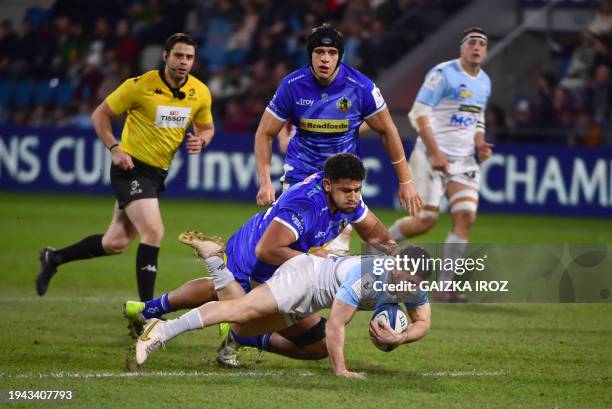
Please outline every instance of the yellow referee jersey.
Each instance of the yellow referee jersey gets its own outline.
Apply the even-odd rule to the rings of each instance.
[[[206,125],[212,123],[211,105],[212,99],[208,87],[196,78],[190,75],[184,85],[179,90],[185,94],[185,99],[176,98],[161,77],[162,71],[154,70],[145,73],[138,77],[128,79],[104,100],[115,115],[120,115],[127,111],[127,115],[121,137],[121,148],[124,152],[149,165],[164,169],[168,169],[175,153],[184,138],[185,131],[193,122],[198,125]]]

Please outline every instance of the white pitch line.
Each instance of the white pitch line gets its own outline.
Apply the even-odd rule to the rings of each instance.
[[[33,296],[31,297],[0,297],[0,303],[34,302],[81,302],[104,303],[117,303],[124,302],[130,298],[126,296],[125,298],[98,297],[94,296],[88,297],[41,297]]]
[[[46,373],[12,374],[0,373],[0,378],[11,379],[64,379],[68,378],[77,379],[124,378],[159,377],[225,377],[229,378],[252,377],[282,377],[286,376],[299,377],[307,377],[316,376],[317,373],[306,371],[261,371],[254,370],[250,371],[225,371],[219,372],[187,371],[164,371],[142,372],[56,372]],[[437,372],[423,372],[389,373],[389,376],[426,377],[487,377],[502,376],[506,373],[502,371],[457,371],[455,372],[443,371]]]
[[[270,376],[274,377],[291,376],[296,376],[307,377],[316,375],[315,373],[303,371],[299,372],[279,371],[229,371],[225,372],[181,371],[154,371],[152,372],[125,372],[121,373],[115,372],[61,372],[41,373],[19,374],[9,374],[1,373],[0,378],[19,379],[45,379],[49,378],[58,379],[73,378],[77,379],[100,378],[129,378],[152,377],[265,377]]]

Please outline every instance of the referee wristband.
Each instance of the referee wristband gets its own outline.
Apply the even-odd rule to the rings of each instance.
[[[112,152],[113,149],[119,146],[119,143],[116,143],[114,144],[109,147],[108,146],[108,150]]]

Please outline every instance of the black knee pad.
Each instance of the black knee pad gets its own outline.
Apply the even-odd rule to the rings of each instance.
[[[323,317],[321,317],[320,321],[308,330],[296,336],[286,338],[298,346],[306,346],[325,339],[325,324],[327,320]]]

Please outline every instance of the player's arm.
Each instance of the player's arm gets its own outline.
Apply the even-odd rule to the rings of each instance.
[[[211,122],[207,124],[198,124],[194,123],[193,126],[195,131],[195,135],[189,132],[186,134],[187,140],[186,144],[187,150],[189,154],[199,154],[202,150],[204,148],[208,146],[212,140],[215,132],[214,124],[215,123]]]
[[[448,159],[441,151],[435,139],[432,128],[430,124],[429,116],[431,112],[431,107],[416,100],[411,110],[408,115],[408,117],[412,125],[417,131],[427,149],[432,167],[436,170],[440,170],[446,172],[448,171]]]
[[[428,334],[431,324],[431,310],[429,302],[407,310],[412,323],[404,333],[396,333],[385,321],[371,321],[370,326],[370,336],[373,342],[383,345],[398,346],[407,343],[415,342],[423,338]]]
[[[128,170],[134,167],[131,157],[122,151],[112,131],[112,119],[115,115],[106,102],[107,101],[102,101],[94,111],[91,118],[96,133],[98,137],[107,148],[110,149],[112,157],[112,163],[124,170]]]
[[[281,129],[277,135],[279,151],[284,155],[286,155],[287,148],[291,137],[292,129],[293,125],[286,123]]]
[[[353,223],[354,228],[362,239],[363,240],[377,249],[384,252],[385,254],[394,255],[398,252],[399,248],[396,242],[392,238],[389,232],[383,224],[372,211],[369,210],[365,218],[357,223]]]
[[[397,128],[394,123],[386,105],[380,112],[366,119],[367,125],[381,136],[382,141],[387,154],[393,166],[399,181],[399,188],[398,192],[399,202],[402,207],[407,210],[413,215],[417,213],[422,205],[421,199],[417,191],[408,167],[405,154]]]
[[[485,139],[485,116],[484,111],[480,113],[478,122],[476,128],[476,132],[474,136],[474,140],[477,154],[480,162],[484,162],[486,160],[490,157],[492,153],[492,149],[494,145],[486,142]]]
[[[255,254],[258,260],[271,264],[279,265],[293,257],[304,253],[288,247],[297,240],[296,233],[282,222],[275,219],[269,224],[255,249]]]
[[[347,370],[344,357],[345,331],[345,326],[352,318],[356,311],[356,307],[345,303],[337,299],[335,299],[332,305],[330,314],[326,324],[326,345],[331,366],[336,376],[362,379],[366,377],[362,373],[351,372]]]
[[[285,122],[277,118],[269,112],[265,110],[258,126],[255,136],[254,150],[255,154],[258,178],[260,187],[257,196],[257,205],[264,206],[273,203],[275,199],[275,194],[270,175],[270,165],[272,153],[272,144],[273,140],[282,128]]]

